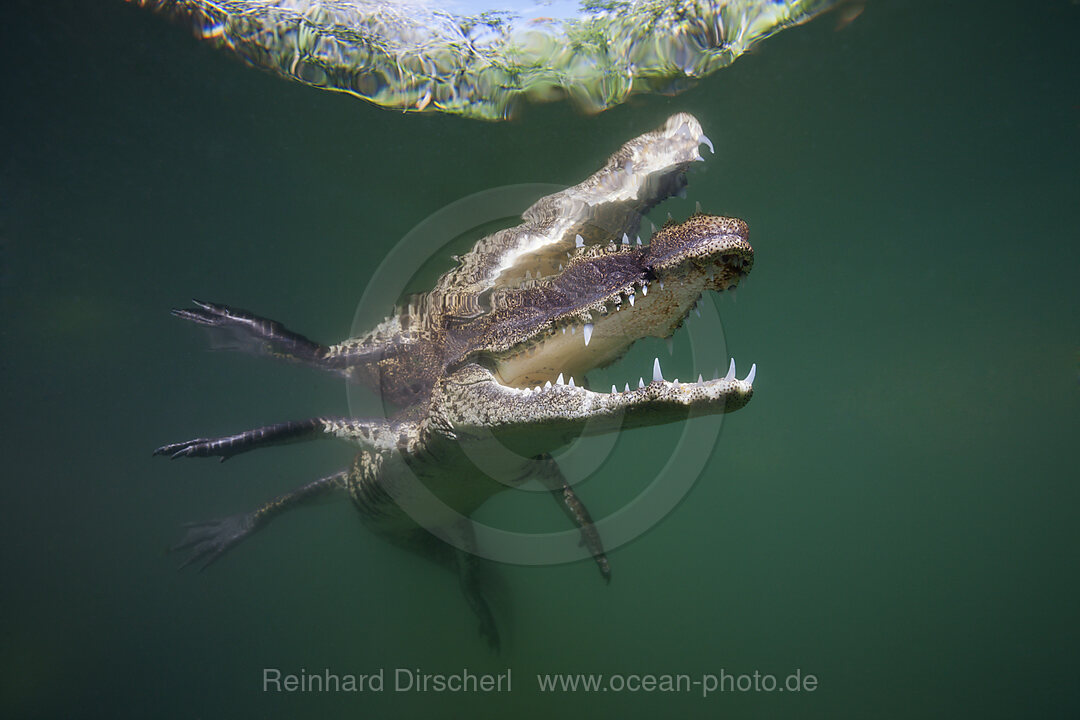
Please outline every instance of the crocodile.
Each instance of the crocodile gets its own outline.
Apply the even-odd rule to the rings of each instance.
[[[576,526],[603,579],[610,582],[611,570],[602,540],[584,503],[550,454],[578,436],[679,421],[693,415],[731,412],[745,406],[752,396],[756,365],[740,381],[733,359],[725,376],[694,382],[666,381],[657,358],[651,381],[592,389],[585,374],[616,361],[640,337],[670,338],[706,291],[733,291],[752,269],[754,256],[743,220],[696,212],[680,223],[670,219],[643,244],[638,234],[644,213],[685,188],[688,166],[703,159],[699,146],[713,147],[695,118],[682,112],[618,149],[601,169],[580,184],[540,199],[523,213],[521,224],[483,237],[423,294],[409,298],[369,332],[334,345],[322,345],[261,316],[223,304],[194,301],[194,307],[172,310],[174,315],[228,337],[233,346],[329,371],[377,391],[392,410],[384,418],[319,417],[270,425],[223,437],[194,439],[158,447],[155,456],[228,458],[258,448],[320,438],[343,439],[358,448],[350,466],[234,516],[190,525],[174,550],[188,553],[183,563],[208,566],[284,511],[333,493],[351,498],[365,524],[383,537],[455,569],[482,636],[498,648],[499,633],[480,580],[470,515],[495,493],[538,479]],[[473,459],[501,445],[498,481],[478,469]],[[417,498],[433,496],[441,500],[416,518]]]

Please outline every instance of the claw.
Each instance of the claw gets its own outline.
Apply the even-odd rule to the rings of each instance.
[[[255,520],[253,514],[245,513],[217,520],[187,523],[183,526],[187,532],[179,542],[170,548],[170,552],[191,550],[189,556],[181,562],[177,569],[182,569],[190,565],[198,563],[200,573],[219,559],[222,555],[249,535],[255,528]]]

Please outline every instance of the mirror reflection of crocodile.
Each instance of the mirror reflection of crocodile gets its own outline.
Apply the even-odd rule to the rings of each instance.
[[[438,111],[491,120],[510,118],[523,98],[535,101],[570,97],[586,110],[599,111],[625,101],[631,94],[646,91],[673,94],[732,62],[770,36],[811,19],[835,6],[838,0],[698,0],[689,3],[658,0],[509,1],[351,0],[128,0],[183,19],[207,42],[229,49],[249,63],[307,85],[358,96],[384,107],[413,111]]]
[[[273,322],[223,305],[201,302],[173,314],[226,335],[248,349],[328,370],[377,390],[397,411],[387,418],[322,417],[273,425],[214,439],[203,438],[161,446],[154,453],[171,457],[214,456],[222,460],[261,447],[323,437],[342,439],[360,447],[351,467],[276,498],[247,513],[190,526],[176,549],[191,551],[186,563],[209,564],[283,511],[327,494],[349,495],[367,525],[380,535],[456,568],[468,601],[490,643],[498,643],[496,626],[478,581],[476,556],[466,551],[475,541],[467,517],[498,491],[533,478],[541,481],[575,523],[605,580],[611,575],[602,541],[582,501],[563,477],[550,453],[579,435],[674,422],[695,414],[732,412],[751,399],[755,367],[740,381],[733,360],[725,377],[694,382],[665,381],[657,359],[652,379],[596,391],[586,388],[585,373],[616,361],[638,338],[671,336],[706,291],[732,291],[753,266],[753,254],[743,220],[696,213],[683,222],[668,221],[646,244],[634,240],[644,212],[685,187],[687,166],[700,159],[699,144],[711,145],[694,117],[677,113],[660,128],[628,142],[599,171],[580,184],[539,200],[523,214],[524,223],[482,238],[431,290],[407,303],[366,335],[325,347]],[[447,505],[446,516],[425,517],[422,528],[402,507],[401,498],[420,482]],[[514,466],[501,471],[514,482],[497,482],[482,474],[471,460],[491,442],[513,449]],[[429,530],[455,538],[454,547],[437,539]]]

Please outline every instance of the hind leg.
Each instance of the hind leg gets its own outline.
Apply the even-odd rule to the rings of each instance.
[[[281,512],[318,499],[345,487],[346,472],[342,471],[307,484],[291,492],[279,496],[261,505],[253,511],[210,521],[185,524],[186,534],[170,551],[188,551],[190,555],[180,564],[181,568],[194,563],[200,563],[200,570],[204,570],[229,550],[264,526]]]

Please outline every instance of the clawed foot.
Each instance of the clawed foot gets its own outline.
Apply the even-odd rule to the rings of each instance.
[[[241,311],[235,313],[228,306],[204,302],[192,299],[192,302],[198,307],[193,309],[175,309],[171,311],[174,316],[203,325],[212,326],[219,326],[238,323],[249,323],[255,318],[248,313]]]
[[[170,552],[190,551],[190,555],[178,567],[183,568],[194,563],[199,563],[199,570],[204,570],[230,549],[254,531],[255,525],[254,517],[250,512],[216,520],[203,522],[189,523],[185,525],[186,533],[179,543],[170,548]]]
[[[223,443],[221,439],[198,438],[191,440],[164,445],[154,450],[152,455],[159,456],[167,456],[171,459],[176,459],[182,457],[219,457],[222,462],[237,453]]]

